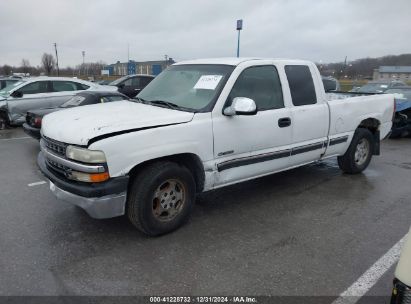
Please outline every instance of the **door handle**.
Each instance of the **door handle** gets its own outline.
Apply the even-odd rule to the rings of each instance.
[[[287,127],[291,125],[291,118],[287,117],[283,118],[280,118],[278,121],[278,126],[281,128]]]

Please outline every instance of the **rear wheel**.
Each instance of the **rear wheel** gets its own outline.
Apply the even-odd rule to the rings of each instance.
[[[338,164],[341,170],[342,170],[346,173],[352,174],[356,174],[361,172],[367,168],[371,160],[373,152],[374,141],[372,133],[367,129],[362,128],[358,128],[355,132],[349,148],[343,156],[338,157]]]
[[[151,236],[156,236],[170,232],[178,228],[188,220],[193,205],[195,200],[195,182],[189,170],[185,167],[172,162],[159,162],[148,166],[138,173],[132,182],[127,204],[127,214],[129,219],[132,224],[144,233]]]

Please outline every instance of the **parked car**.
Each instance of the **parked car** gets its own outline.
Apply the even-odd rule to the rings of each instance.
[[[391,129],[394,106],[393,96],[388,94],[354,97],[329,101],[332,96],[325,93],[319,72],[314,63],[299,60],[223,58],[187,61],[175,64],[159,75],[136,97],[141,103],[117,102],[100,106],[94,105],[52,113],[44,117],[38,164],[42,172],[50,181],[50,190],[60,199],[81,207],[93,218],[109,218],[126,214],[133,225],[148,235],[154,236],[172,231],[187,221],[197,193],[219,188],[332,157],[338,157],[338,165],[345,173],[356,174],[366,169],[373,155],[378,155],[380,140],[386,137]]]
[[[100,91],[117,91],[117,89],[110,86],[103,86],[90,82],[72,78],[56,77],[37,77],[33,78],[22,79],[0,90],[0,119],[4,120],[11,125],[22,125],[25,121],[25,116],[27,111],[33,109],[38,109],[48,107],[58,107],[78,92],[87,90]]]
[[[396,102],[396,111],[395,116],[393,122],[392,132],[391,133],[390,138],[397,138],[409,136],[411,135],[411,87],[407,86],[408,87],[399,87],[385,91],[385,93],[389,94],[393,94]]]
[[[407,86],[405,82],[399,81],[371,81],[366,84],[355,91],[357,92],[362,93],[382,93],[389,89],[400,87]]]
[[[340,91],[341,89],[340,84],[338,80],[332,77],[330,77],[322,76],[322,81],[324,86],[325,92],[331,92]]]
[[[19,81],[19,79],[10,77],[4,77],[0,78],[0,89],[2,89],[6,87]]]
[[[395,277],[393,285],[392,295],[390,304],[407,304],[411,303],[411,228],[406,240],[403,246],[401,255],[395,271]]]
[[[137,74],[135,75],[128,75],[113,81],[108,85],[110,85],[118,87],[118,91],[126,95],[131,98],[135,97],[141,90],[153,80],[155,76],[149,75],[143,75]]]
[[[47,108],[35,110],[28,111],[26,117],[26,121],[23,125],[23,128],[26,133],[36,139],[40,139],[41,122],[44,116],[51,113],[74,107],[117,101],[124,100],[130,100],[127,96],[118,92],[108,92],[86,91],[78,93],[57,108]]]

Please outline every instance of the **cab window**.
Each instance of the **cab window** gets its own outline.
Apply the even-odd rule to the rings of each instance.
[[[285,66],[285,70],[288,81],[291,94],[292,100],[294,106],[301,106],[305,105],[316,104],[317,100],[313,79],[310,71],[308,66],[302,65],[289,65]]]
[[[228,102],[230,106],[235,97],[246,97],[254,100],[259,111],[264,110],[283,108],[284,104],[281,84],[277,70],[274,66],[257,66],[248,68],[241,73],[233,87],[229,95]]]

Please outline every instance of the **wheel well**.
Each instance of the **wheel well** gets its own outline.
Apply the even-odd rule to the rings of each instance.
[[[369,118],[364,120],[363,120],[358,127],[359,128],[364,128],[369,130],[373,135],[373,155],[380,155],[380,130],[379,132],[380,121],[374,118]]]
[[[196,185],[196,190],[198,193],[203,191],[205,181],[205,177],[204,168],[202,162],[198,156],[194,154],[190,153],[184,153],[182,154],[177,154],[163,157],[149,160],[141,163],[132,168],[129,173],[129,176],[134,176],[138,171],[147,166],[158,161],[169,161],[174,162],[186,167],[192,174],[194,178]]]
[[[368,118],[364,120],[359,124],[358,128],[365,128],[369,130],[374,134],[378,131],[380,124],[379,120],[378,120],[374,118]]]

